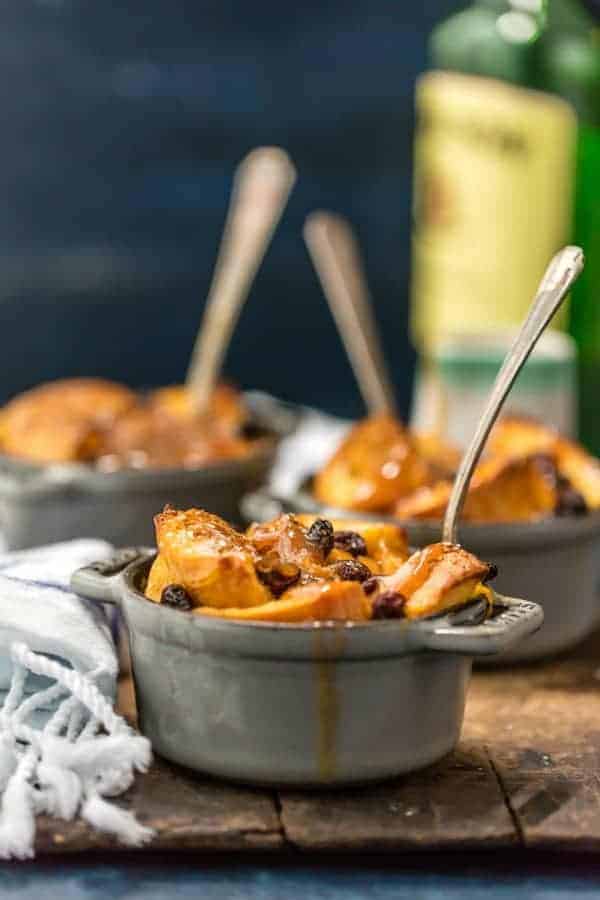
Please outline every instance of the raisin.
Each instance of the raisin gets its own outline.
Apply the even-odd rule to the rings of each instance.
[[[306,540],[320,551],[324,560],[329,555],[334,545],[334,530],[332,524],[329,520],[318,518],[311,525],[306,534]]]
[[[348,552],[354,557],[363,556],[367,556],[367,547],[364,538],[358,533],[351,531],[336,531],[334,534],[334,544],[336,548]]]
[[[356,560],[344,560],[335,564],[333,568],[336,574],[341,580],[348,581],[353,581],[364,582],[371,578],[371,571],[366,565]]]
[[[379,582],[377,577],[372,576],[364,581],[362,585],[364,593],[368,596],[375,592],[378,588]]]
[[[395,591],[386,591],[379,595],[376,599],[373,605],[373,619],[393,619],[404,618],[404,611],[403,609],[406,599],[403,595]]]
[[[251,421],[247,421],[242,424],[239,433],[241,438],[247,441],[253,441],[260,440],[269,434],[265,428],[265,427],[256,422]]]
[[[588,506],[583,496],[572,485],[567,478],[559,476],[558,480],[557,489],[558,497],[555,509],[555,514],[559,516],[583,515],[588,512]]]
[[[257,575],[261,582],[267,586],[275,597],[279,597],[282,593],[297,582],[298,582],[301,576],[301,570],[296,564],[289,562],[283,562],[274,551],[264,556],[261,561],[256,564],[256,569]]]
[[[498,574],[498,567],[494,564],[488,564],[489,567],[487,575],[484,577],[483,582],[486,583],[496,578]]]
[[[183,586],[176,584],[170,584],[163,589],[160,602],[164,605],[183,611],[188,611],[192,609],[193,605],[192,599]]]

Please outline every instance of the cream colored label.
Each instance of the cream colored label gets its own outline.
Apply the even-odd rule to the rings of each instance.
[[[531,301],[542,274],[552,255],[570,239],[576,134],[576,118],[569,104],[555,97],[485,78],[444,72],[430,72],[419,80],[417,88],[417,130],[415,150],[415,193],[412,288],[412,325],[417,345],[429,346],[437,336],[486,331],[513,326],[521,321]]]

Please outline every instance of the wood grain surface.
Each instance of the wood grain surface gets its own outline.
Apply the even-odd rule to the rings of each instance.
[[[200,852],[229,851],[342,851],[353,852],[513,848],[524,853],[528,848],[591,852],[600,850],[600,632],[566,657],[541,664],[476,672],[471,683],[461,744],[453,754],[426,770],[372,787],[342,791],[312,792],[255,790],[197,776],[156,758],[149,774],[140,778],[122,802],[155,829],[158,837],[139,853],[150,853],[156,849],[194,849]],[[82,822],[64,823],[42,819],[36,845],[40,854],[120,849],[115,842],[90,830]],[[121,684],[120,706],[131,719],[135,714],[131,682]]]

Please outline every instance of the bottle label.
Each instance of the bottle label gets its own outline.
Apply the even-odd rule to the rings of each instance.
[[[423,75],[417,84],[412,294],[412,326],[416,343],[424,349],[443,336],[511,328],[521,323],[552,254],[569,241],[571,229],[577,117],[569,103],[552,96],[483,77],[436,71]],[[554,324],[563,324],[564,314]]]

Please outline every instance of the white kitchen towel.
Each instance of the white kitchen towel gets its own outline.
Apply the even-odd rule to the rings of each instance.
[[[79,540],[0,555],[0,858],[27,858],[33,855],[36,815],[43,812],[69,821],[79,814],[89,824],[135,846],[152,838],[152,831],[138,824],[132,814],[108,802],[105,797],[119,795],[131,785],[136,771],[146,771],[152,754],[148,740],[135,732],[113,709],[118,671],[117,657],[107,617],[101,605],[79,598],[69,590],[70,575],[79,567],[111,556],[112,548],[102,540]]]
[[[335,451],[352,424],[348,421],[307,408],[294,431],[280,443],[276,460],[270,475],[269,486],[278,495],[282,497],[293,493],[302,485],[303,481],[321,468]]]

